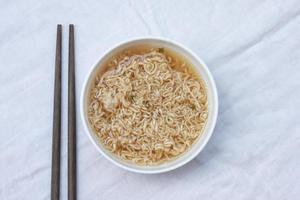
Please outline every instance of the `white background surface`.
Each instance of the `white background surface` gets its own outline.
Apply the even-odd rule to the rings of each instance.
[[[282,1],[278,0],[218,1],[166,1],[162,0],[150,1],[102,1],[98,0],[74,1],[18,0],[10,1],[0,0],[0,200],[50,199],[51,146],[55,39],[57,22],[64,25],[63,87],[62,172],[61,199],[67,199],[67,160],[66,147],[67,125],[67,26],[70,22],[75,24],[76,39],[77,107],[79,106],[79,95],[84,78],[91,66],[105,50],[119,42],[132,37],[149,36],[164,36],[184,44],[205,60],[215,78],[219,92],[220,110],[216,129],[213,136],[205,149],[198,157],[182,168],[168,173],[157,175],[141,175],[122,170],[101,157],[84,132],[78,114],[78,199],[86,200],[95,199],[143,199],[147,200],[162,199],[281,199],[298,199],[300,195],[300,123],[300,0]]]

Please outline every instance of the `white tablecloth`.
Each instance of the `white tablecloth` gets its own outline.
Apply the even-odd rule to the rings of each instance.
[[[217,125],[212,138],[204,150],[198,157],[185,166],[171,172],[157,175],[141,175],[122,170],[109,162],[99,154],[84,132],[81,121],[78,114],[78,200],[102,199],[115,200],[122,199],[169,200],[211,199],[299,199],[300,193],[300,25],[300,0],[281,0],[216,1],[174,1],[157,0],[153,1],[81,0],[74,1],[18,0],[10,1],[0,0],[0,200],[41,200],[50,198],[51,150],[55,38],[56,34],[56,24],[63,23],[63,95],[62,168],[61,199],[67,199],[67,120],[67,53],[68,23],[74,23],[76,35],[77,108],[83,81],[90,68],[104,51],[119,42],[133,37],[148,36],[163,36],[182,43],[191,49],[205,60],[215,78],[219,92],[220,110]]]

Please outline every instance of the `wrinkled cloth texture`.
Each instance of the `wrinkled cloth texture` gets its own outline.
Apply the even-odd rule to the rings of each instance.
[[[300,191],[300,71],[300,0],[281,1],[277,0],[217,1],[208,1],[134,0],[130,1],[104,0],[70,1],[20,0],[8,1],[0,0],[0,200],[41,200],[50,198],[50,191],[54,66],[56,33],[56,24],[63,23],[63,81],[62,116],[61,199],[67,199],[67,71],[68,23],[75,23],[76,53],[76,76],[78,158],[78,199],[86,200],[101,199],[117,200],[123,199],[168,200],[179,199],[183,200],[256,199],[299,199]],[[80,95],[84,79],[93,64],[110,48],[120,42],[132,38],[145,36],[159,36],[169,38],[181,43],[191,49],[206,62],[215,79],[219,95],[219,116],[213,136],[205,148],[196,158],[186,165],[171,172],[155,175],[147,175],[137,174],[120,169],[105,159],[90,142],[85,132],[79,115]]]

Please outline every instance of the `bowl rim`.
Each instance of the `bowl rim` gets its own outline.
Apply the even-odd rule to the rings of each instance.
[[[145,174],[156,174],[170,171],[180,167],[191,161],[193,159],[202,151],[207,144],[211,137],[215,128],[216,123],[218,115],[218,108],[219,106],[217,88],[214,79],[210,71],[204,61],[197,55],[191,50],[183,45],[168,38],[160,37],[135,37],[133,38],[127,39],[117,43],[103,53],[98,59],[92,66],[85,77],[81,90],[80,99],[80,114],[81,118],[84,128],[84,130],[90,140],[99,152],[108,160],[113,163],[117,166],[126,170],[133,172]],[[139,169],[133,168],[118,162],[113,159],[104,151],[100,147],[92,136],[91,134],[93,134],[88,127],[88,121],[85,116],[85,96],[87,93],[88,88],[87,87],[90,80],[94,71],[105,57],[111,52],[123,46],[123,45],[135,42],[141,42],[143,41],[155,41],[159,42],[168,43],[171,45],[176,46],[188,55],[192,56],[195,60],[201,64],[201,66],[206,73],[207,79],[211,86],[210,90],[211,90],[213,98],[212,99],[213,111],[209,129],[206,130],[206,137],[203,137],[202,140],[202,145],[200,146],[191,154],[187,158],[176,164],[160,169],[153,169],[149,170]],[[197,142],[201,141],[200,139]]]

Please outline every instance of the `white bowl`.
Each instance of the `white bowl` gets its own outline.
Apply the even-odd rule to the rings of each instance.
[[[218,112],[218,99],[216,86],[212,76],[205,63],[190,50],[175,42],[168,39],[156,38],[140,38],[120,43],[100,57],[100,60],[93,66],[84,83],[81,98],[81,116],[86,133],[94,145],[104,157],[121,168],[134,172],[149,174],[160,173],[175,169],[189,162],[199,154],[207,143],[213,132],[216,123]],[[207,88],[208,106],[208,121],[201,136],[197,138],[192,147],[180,156],[172,161],[156,166],[141,166],[127,162],[117,157],[103,147],[100,141],[96,137],[88,122],[87,111],[87,103],[89,90],[98,71],[101,70],[102,64],[106,62],[113,54],[135,45],[146,45],[148,44],[152,46],[164,47],[173,51],[187,58],[200,74]]]

